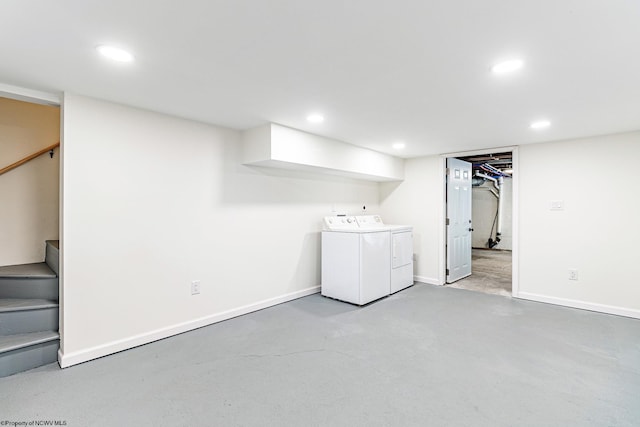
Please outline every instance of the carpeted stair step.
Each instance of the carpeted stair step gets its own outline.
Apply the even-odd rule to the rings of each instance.
[[[0,336],[0,378],[57,361],[57,354],[59,346],[59,333],[51,331],[44,332],[35,332],[35,333]]]
[[[47,331],[57,331],[59,319],[58,310],[58,304],[56,301],[43,299],[20,299],[13,298],[9,299],[0,299],[0,335],[11,335]]]
[[[58,300],[58,279],[56,274],[45,262],[39,263],[17,265],[0,267],[0,298],[15,298],[28,299],[32,298],[39,299]]]

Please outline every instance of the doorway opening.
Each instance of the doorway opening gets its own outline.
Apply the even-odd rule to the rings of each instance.
[[[14,93],[0,92],[0,190],[6,209],[0,210],[0,221],[6,226],[0,239],[0,311],[13,313],[0,328],[1,377],[31,369],[57,361],[61,338],[60,238],[60,144],[61,110],[59,104],[46,100],[33,99],[33,95],[38,93],[25,90],[30,96],[20,94],[20,89]]]
[[[514,247],[513,230],[513,182],[514,170],[513,151],[503,151],[447,157],[446,176],[446,257],[445,286],[505,296],[513,296],[513,251]]]

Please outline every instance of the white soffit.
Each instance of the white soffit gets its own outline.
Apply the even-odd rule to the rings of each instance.
[[[306,171],[343,176],[359,179],[381,182],[388,181],[400,181],[404,179],[404,160],[400,158],[378,152],[276,124],[271,123],[243,132],[243,165],[262,166],[293,170]]]

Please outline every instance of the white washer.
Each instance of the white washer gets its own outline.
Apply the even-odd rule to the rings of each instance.
[[[325,229],[322,233],[322,244],[321,291],[322,295],[358,305],[363,305],[388,295],[390,290],[389,283],[391,266],[389,262],[391,254],[391,237],[389,231],[377,229],[361,230],[354,216],[349,217],[324,217]]]
[[[390,234],[391,253],[390,260],[391,267],[390,274],[390,294],[394,293],[413,285],[413,251],[412,226],[402,225],[385,225],[379,215],[368,215],[366,216],[356,216],[356,220],[361,230],[388,230]]]
[[[324,229],[322,233],[322,270],[321,289],[322,295],[355,304],[362,305],[396,292],[413,284],[413,251],[411,226],[384,225],[379,215],[360,216],[324,217]]]

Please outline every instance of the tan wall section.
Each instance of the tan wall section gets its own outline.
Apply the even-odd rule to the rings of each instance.
[[[53,159],[45,154],[15,169],[0,176],[0,265],[9,265],[44,261],[44,240],[58,238],[59,228],[59,148]],[[60,140],[60,108],[34,104],[4,98],[0,98],[0,169]]]

